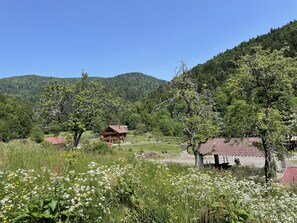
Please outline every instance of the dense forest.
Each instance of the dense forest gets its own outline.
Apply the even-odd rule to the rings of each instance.
[[[139,99],[143,96],[157,89],[161,85],[165,84],[166,81],[157,79],[151,76],[146,75],[141,73],[127,73],[111,78],[89,77],[89,81],[99,81],[103,84],[104,88],[107,93],[111,93],[121,98],[126,101],[135,101]],[[25,102],[33,104],[38,102],[39,98],[43,91],[43,88],[48,84],[54,81],[60,83],[67,82],[72,84],[78,81],[80,78],[61,78],[49,77],[33,75],[27,75],[23,76],[18,76],[7,78],[0,79],[0,93],[8,95]]]
[[[285,57],[296,57],[297,47],[297,21],[293,21],[279,29],[273,29],[267,34],[263,35],[253,38],[246,42],[243,42],[239,45],[216,56],[212,59],[208,61],[204,64],[197,65],[192,69],[193,79],[200,85],[206,84],[210,89],[215,89],[219,86],[229,77],[233,75],[236,71],[238,67],[238,63],[241,58],[246,55],[253,53],[255,46],[261,46],[265,49],[275,50],[279,50],[284,47],[288,47],[285,51]]]

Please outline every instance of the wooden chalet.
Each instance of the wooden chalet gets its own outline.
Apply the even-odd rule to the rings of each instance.
[[[100,133],[100,139],[103,141],[112,143],[116,143],[120,142],[121,143],[125,143],[127,139],[127,136],[128,130],[127,126],[119,125],[109,125],[105,130]]]

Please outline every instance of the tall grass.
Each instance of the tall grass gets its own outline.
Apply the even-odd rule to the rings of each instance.
[[[28,170],[33,169],[38,172],[44,167],[53,172],[59,175],[63,175],[64,174],[71,169],[77,172],[83,172],[87,171],[89,163],[94,162],[104,165],[108,166],[114,164],[118,158],[128,159],[128,160],[133,158],[133,153],[123,153],[116,152],[112,154],[108,154],[104,156],[96,154],[91,154],[85,153],[79,150],[76,151],[66,150],[57,146],[51,145],[46,143],[38,144],[29,140],[15,140],[8,143],[0,143],[0,169],[8,169],[13,171],[19,169],[23,169]]]
[[[29,141],[15,141],[8,144],[0,143],[0,221],[5,222],[133,222],[158,222],[162,223],[171,222],[181,223],[190,222],[297,222],[297,195],[293,191],[275,184],[269,187],[244,179],[240,180],[225,172],[203,170],[199,171],[189,167],[175,164],[166,164],[150,162],[140,159],[136,159],[129,153],[115,153],[102,156],[75,151],[66,151],[51,146],[33,143]]]

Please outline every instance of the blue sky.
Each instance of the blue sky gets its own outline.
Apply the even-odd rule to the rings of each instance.
[[[190,67],[203,63],[219,53],[231,48],[255,36],[267,33],[272,28],[278,28],[293,20],[297,19],[297,0],[291,0],[158,0],[15,0],[0,0],[0,77],[5,77],[28,74],[37,74],[46,76],[69,77],[79,77],[83,68],[91,76],[109,77],[124,73],[137,71],[163,79],[169,80],[173,78],[177,66],[183,61]]]

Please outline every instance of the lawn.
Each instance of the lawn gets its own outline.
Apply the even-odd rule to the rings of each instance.
[[[162,136],[157,142],[155,137],[153,137],[153,133],[149,132],[144,134],[136,134],[133,130],[129,132],[127,139],[127,143],[118,145],[114,145],[113,148],[117,153],[132,154],[136,153],[139,154],[147,152],[153,152],[160,153],[165,152],[169,156],[174,156],[181,152],[181,149],[179,145],[178,141],[175,137],[169,136]],[[83,134],[82,138],[82,142],[88,141],[92,143],[100,141],[98,135],[90,131],[88,131]]]

